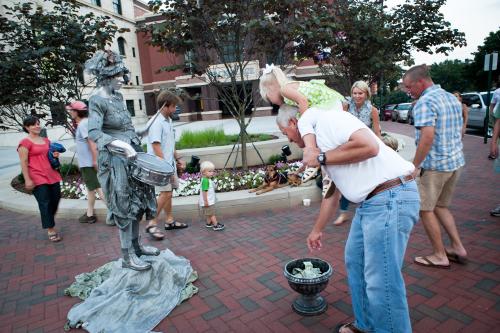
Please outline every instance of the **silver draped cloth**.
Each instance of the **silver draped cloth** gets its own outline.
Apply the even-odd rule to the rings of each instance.
[[[91,96],[89,102],[89,138],[97,144],[98,154],[98,178],[103,190],[111,216],[120,228],[128,226],[131,222],[139,220],[146,214],[146,219],[150,220],[156,216],[156,200],[153,186],[148,185],[131,178],[129,170],[130,166],[126,158],[111,154],[106,145],[115,140],[121,140],[133,146],[136,150],[141,151],[140,140],[133,127],[130,114],[124,104],[122,95],[117,91],[115,97],[107,98],[97,95]]]
[[[73,306],[68,313],[66,329],[73,328],[82,328],[91,333],[150,333],[178,304],[196,294],[198,290],[192,283],[197,276],[190,263],[186,258],[175,255],[168,249],[161,252],[159,256],[147,256],[146,260],[152,264],[151,270],[141,272],[121,267],[120,260],[113,262],[110,274],[103,283],[92,290],[90,294],[84,301]]]

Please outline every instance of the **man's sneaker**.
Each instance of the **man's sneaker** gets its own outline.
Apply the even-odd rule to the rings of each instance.
[[[490,210],[490,214],[491,216],[500,217],[500,206],[498,206],[498,207],[494,209],[491,212]]]
[[[213,230],[215,231],[219,231],[224,229],[225,228],[224,224],[219,223],[217,224],[214,226],[213,225]]]
[[[97,220],[96,216],[90,216],[90,217],[85,213],[78,219],[80,223],[87,223],[91,224],[96,222]]]

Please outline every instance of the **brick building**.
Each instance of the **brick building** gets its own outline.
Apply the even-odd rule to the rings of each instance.
[[[197,95],[201,98],[194,100],[186,100],[181,107],[182,113],[180,114],[181,120],[188,121],[202,119],[218,119],[229,114],[224,105],[218,99],[216,88],[212,87],[205,81],[189,74],[189,69],[172,71],[158,71],[162,67],[169,66],[185,62],[185,56],[160,51],[159,48],[153,47],[146,43],[147,39],[140,31],[137,36],[143,81],[145,103],[147,115],[153,115],[156,111],[155,95],[159,89],[170,87],[182,88],[192,95]],[[247,82],[247,89],[252,91],[254,105],[250,106],[249,112],[254,112],[254,116],[263,116],[272,114],[272,107],[261,99],[258,89],[258,81],[260,69],[266,65],[256,60],[248,64],[247,69],[252,73],[250,83]],[[151,12],[148,7],[138,0],[134,0],[136,8],[140,8],[135,19],[138,25],[148,24],[159,24],[164,22],[162,17]],[[309,79],[321,76],[317,67],[312,60],[307,60],[294,69],[290,74],[294,79]],[[217,63],[212,65],[216,67]]]

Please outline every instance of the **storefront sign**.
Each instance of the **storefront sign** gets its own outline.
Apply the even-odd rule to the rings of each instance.
[[[216,78],[220,82],[227,82],[231,81],[232,76],[237,80],[235,81],[240,81],[241,75],[241,67],[243,67],[243,76],[245,81],[252,80],[257,80],[259,77],[260,70],[258,61],[251,61],[247,62],[243,62],[241,65],[237,63],[228,63],[227,65],[228,69],[224,64],[212,65],[207,70],[207,75],[210,75],[211,78]]]

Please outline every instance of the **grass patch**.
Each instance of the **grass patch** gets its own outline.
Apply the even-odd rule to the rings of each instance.
[[[205,130],[196,132],[190,131],[183,131],[179,140],[176,144],[176,150],[217,146],[232,145],[238,141],[238,135],[226,135],[222,129],[209,128]],[[249,142],[265,141],[275,139],[274,135],[262,134],[249,134]]]

